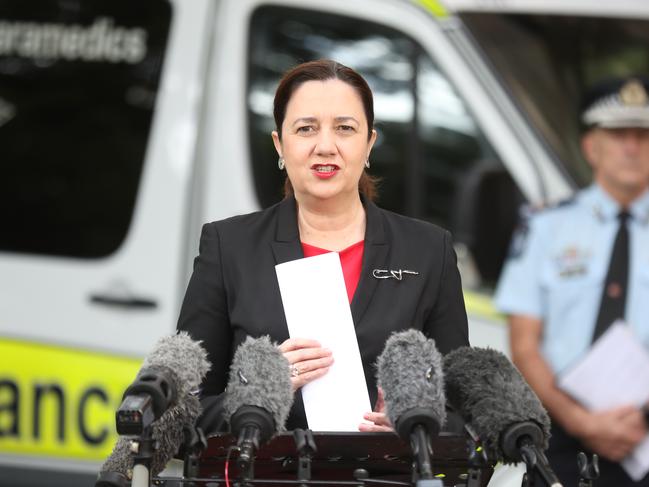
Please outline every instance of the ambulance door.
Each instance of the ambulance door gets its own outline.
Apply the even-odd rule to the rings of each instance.
[[[17,0],[0,0],[0,351],[0,464],[93,472],[110,452],[115,441],[114,414],[124,389],[157,338],[174,330],[182,285],[180,276],[189,188],[210,5],[209,1],[129,0],[40,0],[36,3]]]

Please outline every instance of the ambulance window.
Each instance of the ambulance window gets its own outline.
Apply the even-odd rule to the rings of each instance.
[[[128,232],[138,191],[172,12],[169,0],[102,0],[90,2],[83,0],[39,0],[37,8],[30,2],[0,0],[0,142],[2,173],[0,177],[0,250],[84,258],[97,258],[109,255],[119,247]]]
[[[566,170],[578,186],[584,186],[591,181],[591,170],[581,154],[579,113],[581,100],[586,89],[594,83],[608,77],[636,74],[649,75],[649,20],[605,17],[588,17],[515,14],[469,13],[461,17],[475,39],[477,45],[490,60],[496,74],[514,98],[522,112],[554,152],[561,167]]]
[[[272,105],[274,91],[283,72],[302,61],[324,58],[335,59],[360,71],[373,89],[375,105],[375,126],[378,138],[371,155],[371,174],[380,178],[378,204],[384,208],[433,222],[452,231],[457,244],[469,249],[476,262],[478,272],[466,272],[479,278],[465,280],[464,284],[472,287],[493,284],[498,276],[516,218],[517,207],[522,196],[489,145],[464,102],[451,83],[422,48],[402,32],[362,20],[320,12],[274,7],[262,7],[255,11],[251,20],[249,46],[248,103],[251,151],[257,193],[261,206],[267,207],[280,199],[284,176],[277,168],[277,156],[269,134],[274,128]]]

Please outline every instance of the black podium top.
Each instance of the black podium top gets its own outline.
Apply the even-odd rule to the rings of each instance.
[[[355,469],[367,470],[370,479],[376,479],[411,483],[412,453],[410,447],[393,433],[372,433],[352,432],[338,433],[313,433],[317,451],[312,457],[311,470],[311,479],[317,481],[336,480],[353,482]],[[446,486],[465,485],[468,468],[468,445],[466,437],[442,432],[438,437],[431,439],[433,472]],[[254,479],[296,480],[298,456],[292,432],[278,435],[258,450],[254,466]],[[201,455],[199,473],[200,478],[213,478],[216,483],[223,486],[225,467],[229,449],[237,442],[230,434],[218,434],[208,438],[208,445]],[[229,477],[234,484],[239,474],[236,466],[237,451],[232,451],[229,463]],[[486,485],[493,471],[491,464],[480,468],[481,478],[480,485]],[[368,480],[366,485],[379,485]],[[270,482],[260,485],[274,485]]]

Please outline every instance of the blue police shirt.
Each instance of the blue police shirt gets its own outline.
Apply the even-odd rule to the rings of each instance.
[[[596,184],[581,191],[571,200],[556,207],[544,210],[532,215],[521,226],[513,238],[509,256],[498,284],[495,299],[496,306],[502,313],[526,315],[541,319],[543,323],[542,353],[555,373],[559,373],[579,359],[590,347],[612,249],[619,224],[617,217],[620,210],[618,203]],[[626,305],[626,320],[643,343],[649,350],[649,190],[631,204],[628,226],[630,237],[630,255],[629,286]]]

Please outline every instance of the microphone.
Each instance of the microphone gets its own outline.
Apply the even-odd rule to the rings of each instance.
[[[193,427],[197,418],[201,412],[201,406],[197,396],[191,393],[197,389],[210,367],[206,353],[199,342],[192,340],[187,333],[181,332],[175,335],[161,338],[146,358],[141,369],[132,385],[127,388],[122,405],[116,414],[116,423],[122,422],[122,430],[132,432],[127,434],[141,434],[150,426],[151,438],[156,446],[150,456],[150,470],[153,475],[160,473],[178,451],[184,440],[186,430]],[[128,480],[132,478],[136,456],[142,457],[146,452],[142,451],[144,441],[138,443],[140,450],[134,452],[133,445],[137,437],[127,437],[121,436],[118,440],[111,454],[100,469],[95,487],[110,487],[128,485]]]
[[[460,347],[444,357],[444,368],[446,379],[446,393],[449,402],[473,428],[479,437],[489,456],[505,463],[525,462],[529,473],[535,470],[546,486],[557,487],[562,486],[549,464],[543,452],[547,449],[550,432],[550,419],[537,396],[528,385],[519,372],[505,355],[495,350],[479,348]]]
[[[196,420],[202,411],[198,397],[193,395],[187,395],[176,405],[165,412],[157,421],[152,424],[152,437],[156,446],[151,456],[149,472],[154,476],[163,471],[167,464],[177,453],[185,438],[186,431],[194,426]],[[133,478],[134,458],[140,451],[133,451],[133,438],[121,436],[118,440],[111,454],[101,467],[99,476],[95,487],[109,487],[130,485],[129,479]]]
[[[159,419],[168,408],[171,403],[176,401],[178,392],[173,377],[173,372],[166,366],[159,365],[142,368],[139,372],[134,382],[128,387],[123,396],[123,401],[116,413],[116,428],[119,435],[141,435],[155,420]]]
[[[272,343],[268,335],[257,338],[247,337],[235,352],[231,365],[224,403],[224,419],[229,422],[232,434],[238,437],[237,445],[239,448],[238,467],[245,477],[249,475],[256,450],[276,433],[285,429],[285,423],[293,403],[293,395],[288,362],[276,345]]]
[[[387,416],[395,427],[397,434],[406,441],[410,441],[419,469],[419,474],[422,479],[433,479],[432,467],[430,459],[431,451],[430,438],[437,435],[446,418],[443,378],[442,358],[433,339],[428,339],[418,330],[411,329],[406,331],[395,333],[387,340],[385,347],[377,362],[378,371],[377,382],[384,392]]]

